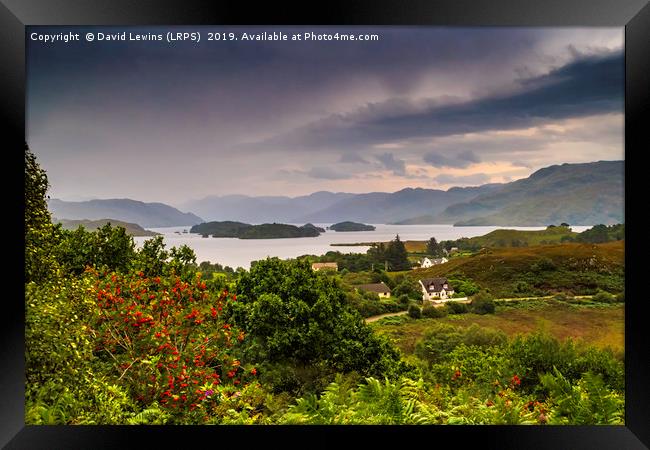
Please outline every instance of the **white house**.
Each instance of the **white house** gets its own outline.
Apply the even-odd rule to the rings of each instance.
[[[448,259],[444,257],[440,258],[432,259],[425,257],[422,261],[420,267],[423,268],[428,268],[430,267],[448,262]]]
[[[419,280],[423,295],[423,301],[431,301],[450,298],[454,293],[453,287],[449,284],[447,279],[439,277],[437,278],[428,278]]]

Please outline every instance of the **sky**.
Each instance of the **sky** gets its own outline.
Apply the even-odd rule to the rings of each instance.
[[[410,186],[435,189],[507,182],[527,177],[537,169],[555,164],[624,159],[624,28],[296,27],[29,27],[27,39],[27,142],[47,172],[51,186],[49,196],[62,199],[126,198],[180,205],[192,199],[233,194],[298,196],[324,190],[335,192],[393,192]],[[242,41],[242,33],[275,32],[294,34],[377,34],[376,41]],[[85,33],[163,34],[170,32],[201,32],[201,41],[85,41]],[[46,34],[80,33],[80,42],[30,40],[30,33]],[[238,40],[208,41],[208,32],[233,33]]]

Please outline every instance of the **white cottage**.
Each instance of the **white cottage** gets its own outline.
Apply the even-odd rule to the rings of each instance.
[[[451,298],[455,291],[446,278],[438,277],[436,278],[428,278],[419,280],[423,295],[423,301],[431,301]]]
[[[420,267],[423,268],[428,268],[430,267],[448,262],[448,259],[444,257],[440,258],[432,259],[425,257],[422,261]]]

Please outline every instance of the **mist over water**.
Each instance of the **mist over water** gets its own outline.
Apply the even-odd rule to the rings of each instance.
[[[242,267],[249,270],[251,261],[263,259],[267,257],[292,258],[307,254],[322,255],[330,251],[338,251],[342,253],[364,253],[370,248],[366,246],[330,246],[334,243],[384,242],[392,240],[399,234],[401,241],[414,240],[427,240],[434,236],[437,241],[450,240],[466,237],[481,236],[497,229],[534,230],[542,230],[546,227],[516,227],[494,226],[455,227],[451,225],[398,225],[372,224],[377,228],[373,231],[345,232],[337,232],[329,230],[317,237],[273,239],[204,238],[199,234],[189,234],[190,227],[178,227],[150,228],[150,230],[162,233],[167,247],[187,245],[196,253],[198,263],[205,261],[235,268]],[[582,232],[592,226],[571,226],[573,232]],[[134,237],[135,242],[138,246],[151,237]],[[317,223],[316,226],[326,228],[330,223]],[[189,233],[182,233],[185,229]]]

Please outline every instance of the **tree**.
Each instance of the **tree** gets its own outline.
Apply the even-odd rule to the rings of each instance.
[[[57,265],[53,252],[59,238],[60,226],[53,225],[51,221],[51,215],[47,207],[47,190],[49,186],[47,175],[38,163],[35,156],[25,142],[25,272],[25,282],[41,281],[51,276],[56,269]]]
[[[387,245],[384,257],[388,264],[390,270],[393,271],[408,270],[412,267],[408,259],[408,255],[404,243],[400,239],[398,234],[396,238]]]
[[[334,371],[355,371],[364,375],[386,376],[400,370],[399,353],[387,341],[374,334],[364,322],[359,314],[348,306],[344,293],[337,285],[335,280],[313,273],[307,261],[283,261],[277,258],[268,258],[257,262],[249,272],[243,272],[236,286],[237,302],[232,305],[230,313],[234,324],[244,328],[249,338],[246,357],[265,366],[268,371],[294,369],[294,373],[315,370],[320,377]],[[280,384],[279,380],[269,380],[270,383]]]
[[[427,254],[432,255],[430,256],[438,257],[442,256],[443,252],[443,248],[441,244],[439,244],[435,238],[436,237],[431,237],[427,243],[426,250]]]
[[[124,273],[131,269],[136,256],[135,245],[132,237],[128,235],[123,227],[113,227],[108,223],[97,230],[89,232],[82,226],[73,231],[63,230],[61,241],[57,248],[57,258],[65,270],[76,275],[81,274],[87,266],[112,271],[119,271]]]

